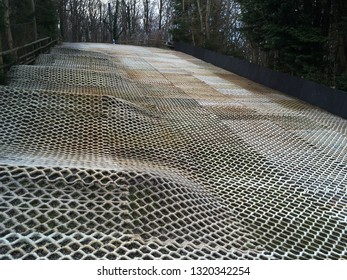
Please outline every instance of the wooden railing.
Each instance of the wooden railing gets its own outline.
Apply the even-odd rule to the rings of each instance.
[[[0,76],[5,74],[5,73],[12,65],[17,64],[29,64],[35,61],[35,60],[39,54],[47,51],[52,46],[57,43],[57,39],[56,41],[49,37],[47,37],[13,49],[0,52]]]

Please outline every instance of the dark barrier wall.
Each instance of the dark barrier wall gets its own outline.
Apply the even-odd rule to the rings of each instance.
[[[336,90],[320,84],[282,73],[248,62],[244,60],[228,56],[185,43],[179,42],[175,44],[175,50],[180,51],[232,72],[258,83],[300,99],[334,114],[347,119],[347,92]]]

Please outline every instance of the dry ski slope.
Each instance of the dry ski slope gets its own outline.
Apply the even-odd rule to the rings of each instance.
[[[167,50],[129,46],[93,44],[63,44],[38,59],[34,66],[14,66],[9,74],[9,84],[0,88],[0,259],[298,259],[347,259],[347,121],[292,98],[256,84],[184,54]]]

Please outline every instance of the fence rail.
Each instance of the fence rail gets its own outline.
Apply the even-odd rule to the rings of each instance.
[[[57,43],[57,40],[53,40],[51,37],[47,37],[13,49],[0,52],[0,70],[2,74],[6,72],[12,65],[17,64],[29,64],[33,62],[39,54],[44,52],[48,50],[51,46]]]

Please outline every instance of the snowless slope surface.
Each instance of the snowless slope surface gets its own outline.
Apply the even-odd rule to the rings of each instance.
[[[298,259],[347,259],[347,121],[304,103],[178,52],[130,46],[93,44],[63,44],[37,60],[35,65],[13,67],[8,76],[9,84],[0,88],[0,259]]]

